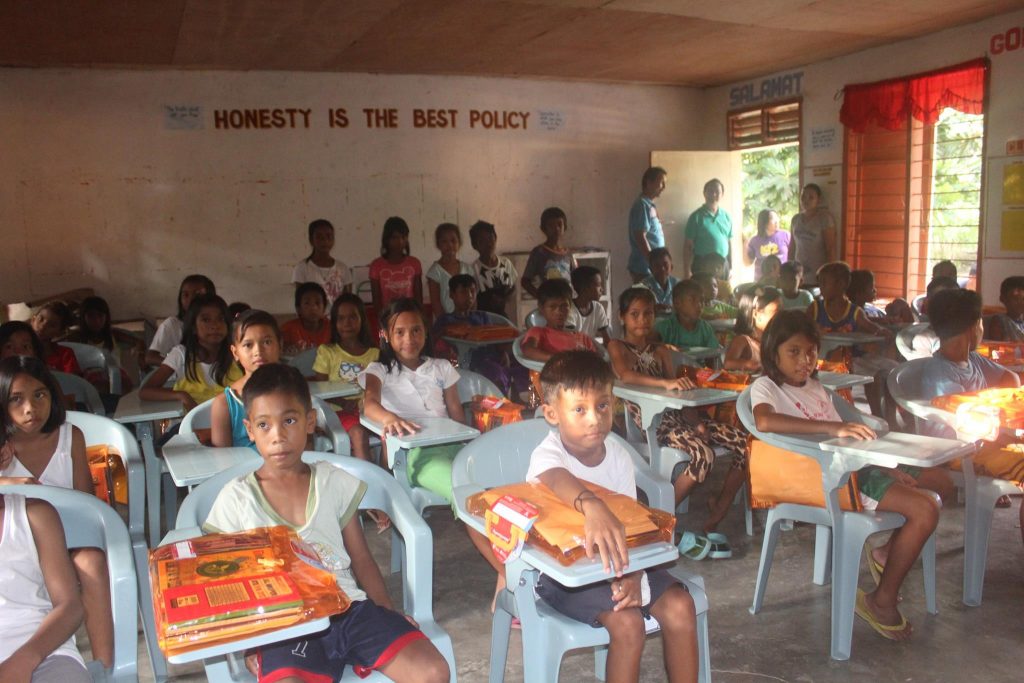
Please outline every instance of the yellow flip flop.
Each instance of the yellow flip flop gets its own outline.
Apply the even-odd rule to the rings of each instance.
[[[878,621],[875,616],[868,607],[866,601],[866,595],[863,590],[858,588],[855,607],[855,614],[862,619],[880,635],[884,638],[891,640],[898,640],[894,634],[902,632],[911,626],[905,617],[901,613],[901,623],[893,626],[883,624]]]

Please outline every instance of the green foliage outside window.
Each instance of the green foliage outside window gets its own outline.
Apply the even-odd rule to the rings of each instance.
[[[742,182],[743,214],[742,233],[744,242],[756,233],[758,213],[764,209],[773,209],[781,216],[780,228],[788,230],[791,218],[799,211],[799,145],[789,145],[780,147],[766,148],[742,153]]]

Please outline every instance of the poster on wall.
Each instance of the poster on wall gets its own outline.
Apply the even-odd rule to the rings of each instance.
[[[1024,160],[1019,157],[996,157],[989,159],[987,173],[987,197],[985,217],[985,258],[1010,258],[1019,259],[1024,252]]]

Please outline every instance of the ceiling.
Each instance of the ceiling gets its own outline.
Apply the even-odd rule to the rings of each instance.
[[[704,86],[725,84],[957,26],[1024,7],[1022,0],[598,0],[0,0],[0,66],[318,71],[493,76]]]

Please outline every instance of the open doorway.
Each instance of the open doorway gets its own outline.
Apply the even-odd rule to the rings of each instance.
[[[800,181],[800,153],[799,143],[788,143],[741,152],[741,183],[742,223],[740,227],[742,249],[745,253],[747,243],[757,232],[758,215],[762,210],[772,209],[780,216],[779,230],[788,230],[791,218],[799,211]],[[734,260],[734,284],[754,281],[754,267],[746,265],[741,253],[740,258]]]

